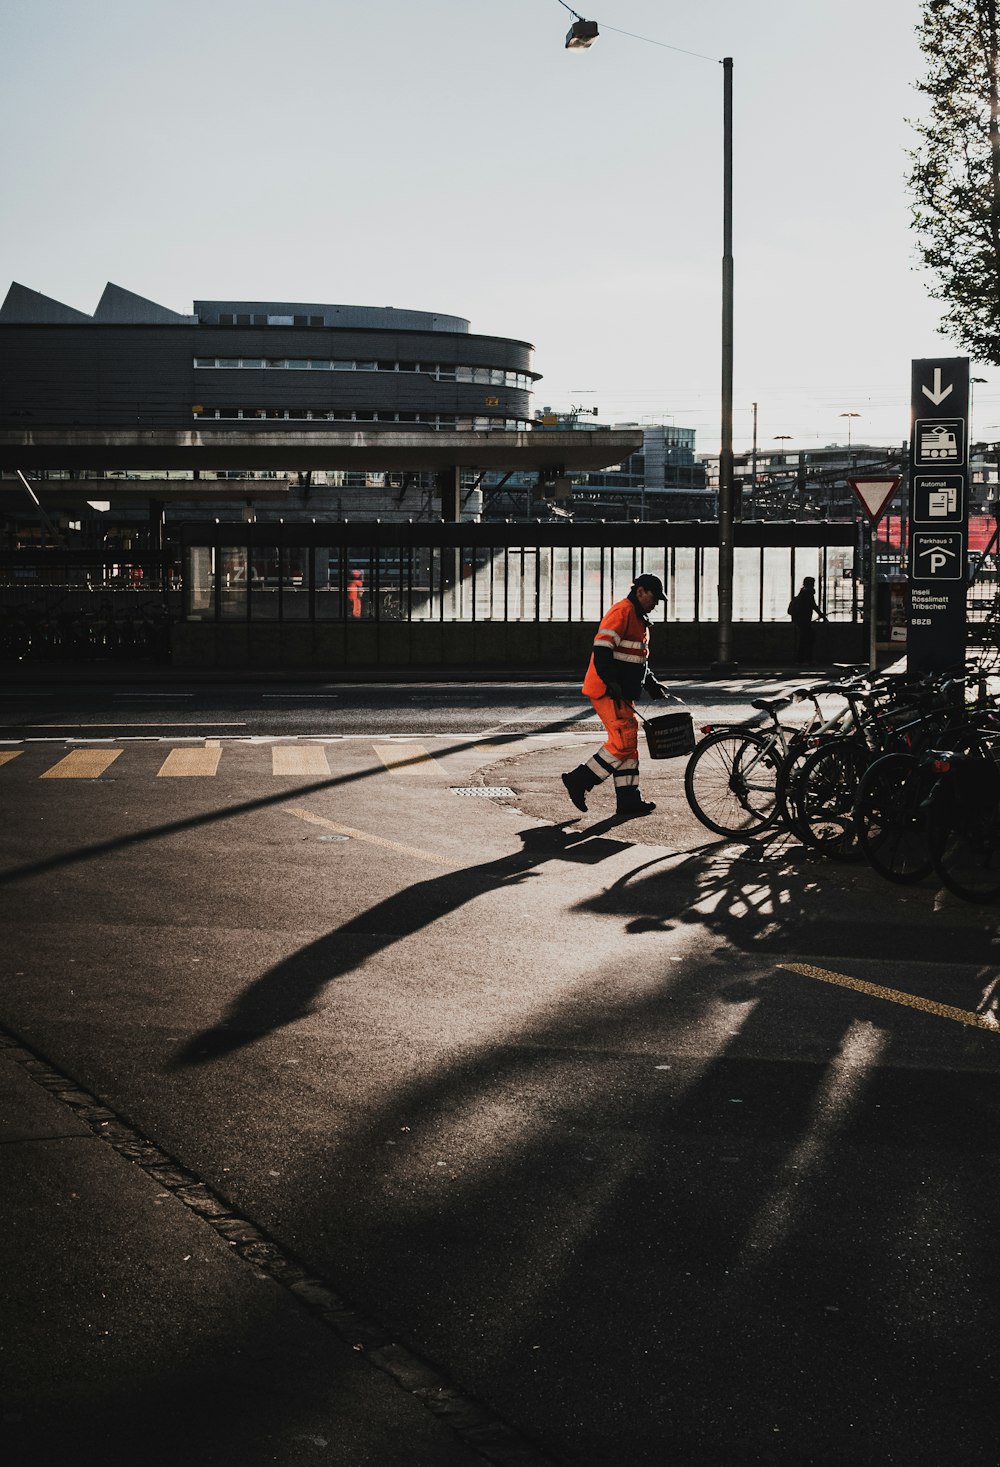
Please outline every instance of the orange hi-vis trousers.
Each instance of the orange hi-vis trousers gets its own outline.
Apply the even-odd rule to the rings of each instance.
[[[638,724],[632,703],[618,701],[606,695],[601,697],[592,697],[591,701],[607,732],[606,744],[585,765],[598,782],[613,774],[615,789],[637,788],[639,783],[638,760]]]

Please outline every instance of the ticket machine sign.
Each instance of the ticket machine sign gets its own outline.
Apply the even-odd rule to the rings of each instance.
[[[914,524],[939,526],[952,524],[961,525],[965,519],[965,488],[964,475],[956,473],[939,475],[915,474],[913,480],[911,513]]]

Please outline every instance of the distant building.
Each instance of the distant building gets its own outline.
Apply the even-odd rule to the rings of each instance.
[[[267,432],[278,421],[288,430],[314,423],[414,429],[526,429],[531,426],[532,346],[524,341],[472,334],[465,318],[394,308],[278,302],[196,301],[192,315],[181,315],[109,283],[92,316],[13,283],[0,310],[0,426],[77,426],[101,429],[119,425],[188,428],[203,424]]]
[[[717,513],[717,493],[708,487],[705,465],[695,459],[695,430],[663,424],[650,425],[633,423],[614,424],[615,429],[641,429],[644,447],[617,466],[572,477],[572,484],[554,499],[556,511],[571,512],[576,519],[634,520],[639,519],[714,519]],[[583,431],[602,428],[595,415],[578,408],[562,414],[545,406],[536,417],[536,429],[563,431],[570,428]],[[486,513],[511,514],[509,507],[534,486],[518,482],[512,477],[506,484],[495,486],[485,482]]]
[[[0,430],[78,429],[82,433],[141,428],[231,433],[244,447],[256,434],[330,431],[411,433],[521,431],[532,428],[533,346],[521,340],[473,334],[466,318],[397,308],[273,301],[197,300],[191,314],[180,314],[109,282],[92,316],[14,282],[0,308]],[[282,514],[418,517],[436,514],[433,475],[357,472],[333,469],[300,475]],[[266,482],[282,474],[257,472],[244,451],[239,470],[204,477]],[[197,507],[172,502],[171,517],[205,516],[218,509],[201,493]],[[43,478],[77,477],[77,465],[57,461],[44,470]],[[478,489],[465,502],[466,513],[478,511]]]

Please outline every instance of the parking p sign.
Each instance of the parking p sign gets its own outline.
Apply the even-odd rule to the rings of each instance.
[[[964,538],[960,532],[927,533],[914,531],[911,541],[911,577],[914,582],[964,580],[965,572]]]

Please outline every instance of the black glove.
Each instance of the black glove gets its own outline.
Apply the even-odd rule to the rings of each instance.
[[[646,691],[653,700],[664,700],[668,699],[670,695],[664,685],[651,675],[647,675],[644,686]]]
[[[611,697],[617,703],[624,703],[625,699],[621,685],[617,682],[611,681],[605,683],[606,691],[606,695]]]

